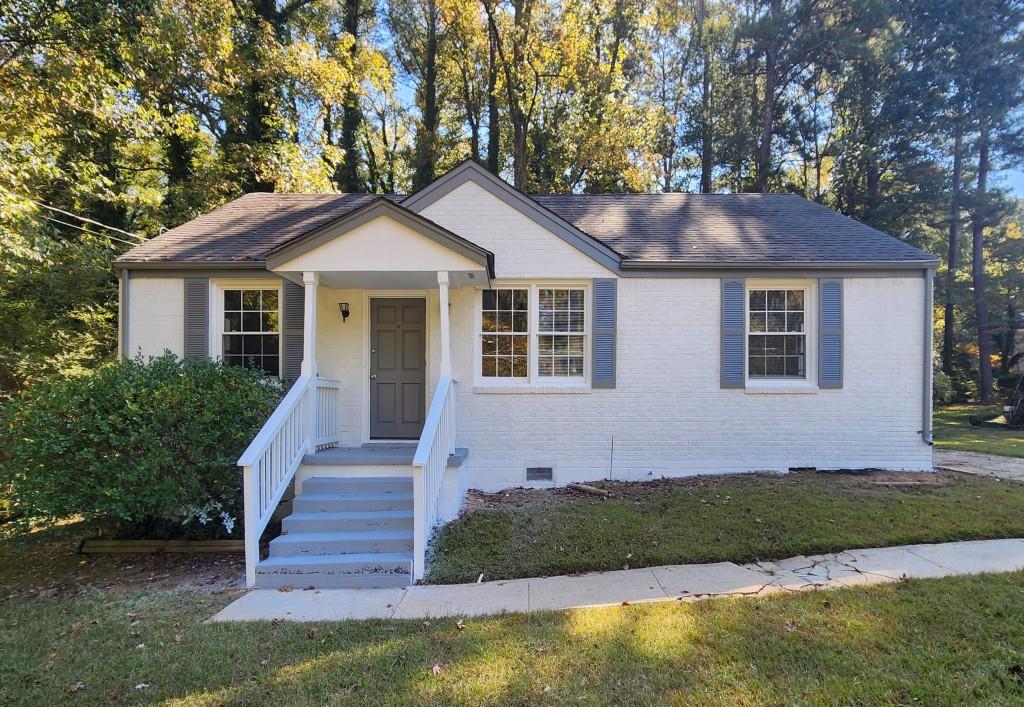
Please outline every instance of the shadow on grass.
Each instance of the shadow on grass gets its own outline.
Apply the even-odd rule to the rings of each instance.
[[[67,686],[82,680],[81,700],[178,705],[255,704],[434,704],[635,703],[693,702],[715,704],[1020,702],[1024,693],[1010,668],[1021,663],[1024,574],[919,581],[825,593],[606,608],[474,619],[429,621],[381,621],[308,624],[200,624],[215,609],[215,598],[167,595],[109,600],[100,595],[87,599],[23,602],[17,619],[5,611],[6,652],[16,659],[0,667],[0,702],[28,704],[52,703],[65,699]]]

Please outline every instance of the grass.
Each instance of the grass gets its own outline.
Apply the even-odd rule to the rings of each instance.
[[[608,484],[614,495],[607,499],[564,491],[519,491],[524,506],[475,511],[442,528],[434,546],[435,553],[428,578],[433,583],[474,582],[482,572],[487,580],[568,574],[577,572],[675,564],[723,561],[743,562],[852,548],[1004,537],[1024,537],[1024,484],[946,472],[931,474],[818,474],[806,472],[784,476],[750,475],[723,476],[633,484]]]
[[[1001,429],[988,427],[972,427],[968,419],[973,415],[983,415],[987,420],[1001,416],[1001,409],[995,406],[953,405],[937,409],[934,414],[934,435],[936,448],[953,450],[978,452],[1004,456],[1024,458],[1024,430]]]
[[[206,625],[202,622],[228,598],[167,592],[121,595],[94,593],[63,599],[7,600],[0,608],[0,633],[4,638],[0,668],[0,704],[64,704],[259,705],[288,704],[610,704],[687,703],[713,705],[810,704],[1020,704],[1024,699],[1024,575],[1019,573],[916,581],[823,593],[604,608],[465,620],[383,621],[308,624],[272,623]]]

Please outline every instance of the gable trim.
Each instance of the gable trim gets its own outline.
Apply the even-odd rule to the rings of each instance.
[[[459,236],[418,214],[381,197],[341,217],[267,252],[265,256],[267,269],[273,270],[290,260],[313,250],[356,228],[380,217],[387,217],[431,240],[483,266],[487,271],[489,277],[494,278],[494,255],[489,251]]]
[[[470,158],[401,202],[403,208],[418,213],[466,183],[472,182],[520,213],[546,229],[589,257],[613,272],[618,272],[622,256],[608,246],[595,239],[536,202],[489,171]]]

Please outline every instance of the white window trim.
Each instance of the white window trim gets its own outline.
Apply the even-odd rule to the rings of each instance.
[[[482,290],[476,290],[474,306],[474,393],[538,393],[591,392],[592,346],[591,320],[592,316],[592,292],[591,281],[567,280],[515,280],[501,281],[495,280],[488,289],[502,289],[515,288],[528,290],[528,376],[524,378],[508,378],[486,377],[482,376]],[[538,336],[552,333],[539,331],[539,289],[579,289],[584,291],[584,375],[571,377],[540,376],[538,370]]]
[[[819,390],[817,380],[817,340],[818,334],[817,281],[808,279],[748,279],[744,295],[744,372],[746,393],[755,394],[798,394],[815,393]],[[760,289],[779,289],[800,290],[804,291],[805,377],[751,378],[748,370],[749,354],[750,317],[749,296],[750,291]]]
[[[283,307],[283,286],[280,281],[265,279],[235,280],[223,279],[225,280],[211,280],[210,293],[210,355],[213,360],[223,360],[224,291],[228,290],[245,289],[276,290],[278,294],[279,322],[278,343],[279,377],[284,364],[283,357],[283,327],[281,327]]]

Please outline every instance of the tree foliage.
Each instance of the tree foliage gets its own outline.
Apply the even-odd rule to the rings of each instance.
[[[9,395],[44,374],[81,371],[113,355],[116,290],[109,262],[139,237],[148,238],[250,190],[405,192],[421,187],[463,159],[478,159],[525,191],[792,191],[943,256],[938,295],[946,314],[943,364],[950,375],[973,355],[983,397],[992,389],[987,361],[1004,371],[1018,355],[1015,332],[1020,326],[1003,301],[1014,288],[1011,252],[1019,241],[1020,210],[995,175],[1021,161],[1022,11],[1018,0],[730,0],[337,0],[125,0],[12,0],[0,6],[0,324],[9,333],[0,344],[0,395]],[[22,196],[122,230],[111,231],[41,207]]]

